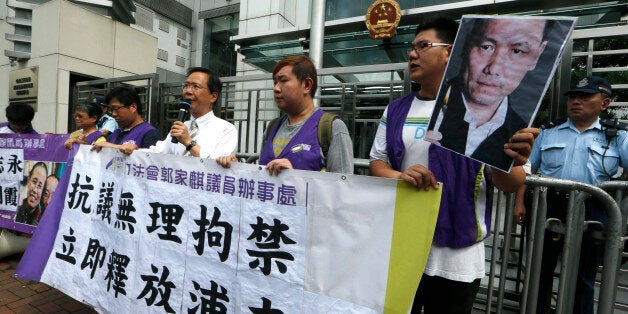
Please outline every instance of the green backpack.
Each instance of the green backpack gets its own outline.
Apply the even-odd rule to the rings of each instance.
[[[326,160],[330,145],[332,132],[332,123],[338,116],[332,113],[324,112],[319,122],[318,127],[318,139],[323,155],[324,159]],[[264,145],[266,143],[268,135],[281,118],[281,116],[270,121],[266,129],[268,130],[263,140]]]

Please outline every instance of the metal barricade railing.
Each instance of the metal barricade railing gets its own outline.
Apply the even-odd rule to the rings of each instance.
[[[259,159],[259,154],[255,153],[238,153],[237,152],[236,157],[240,162],[244,162],[250,164],[256,163]]]
[[[524,271],[523,284],[518,300],[509,300],[519,306],[515,309],[522,313],[535,313],[541,269],[542,251],[546,225],[554,231],[564,228],[565,241],[560,272],[556,313],[572,313],[582,236],[585,226],[597,223],[584,221],[585,214],[584,201],[589,196],[597,198],[604,206],[609,218],[605,231],[606,241],[601,285],[599,290],[598,313],[612,313],[616,296],[617,276],[619,271],[628,211],[628,202],[623,202],[624,190],[628,190],[628,181],[612,181],[594,185],[573,181],[531,175],[526,178],[527,187],[534,189],[532,196],[532,207],[527,210],[530,225],[528,234],[521,232],[521,243],[526,242],[525,251],[519,246],[520,254],[516,268],[517,274],[514,278],[518,283],[520,271]],[[486,313],[503,313],[507,296],[512,298],[512,294],[506,294],[506,283],[513,278],[508,278],[508,270],[513,267],[509,262],[513,237],[518,236],[510,230],[514,225],[513,212],[515,201],[514,193],[506,194],[496,190],[496,197],[493,203],[494,221],[492,242],[485,245],[492,247],[485,299],[478,297],[476,303],[484,304]],[[547,187],[571,191],[569,199],[568,210],[567,220],[563,228],[556,228],[556,221],[552,219],[546,220],[547,206]],[[369,159],[354,158],[354,166],[356,173],[368,173]],[[256,163],[260,155],[248,153],[240,153],[235,155],[241,162]],[[609,193],[614,193],[614,199]],[[525,262],[522,261],[525,253]]]
[[[556,313],[571,313],[574,299],[582,235],[586,226],[599,223],[584,220],[585,214],[584,201],[589,196],[597,198],[603,205],[609,217],[605,232],[606,238],[601,286],[599,292],[598,313],[609,313],[613,311],[616,295],[617,277],[619,270],[626,219],[625,210],[619,207],[624,194],[623,190],[628,189],[628,182],[620,181],[607,182],[596,186],[579,182],[536,176],[532,175],[525,180],[528,187],[534,189],[532,207],[528,211],[530,225],[528,230],[525,263],[517,265],[517,269],[524,268],[524,279],[519,311],[523,313],[535,313],[540,279],[542,252],[546,226],[554,231],[564,229],[565,239],[560,270]],[[494,204],[495,216],[494,231],[486,297],[485,304],[487,313],[494,311],[500,314],[504,309],[506,275],[509,269],[508,258],[511,251],[513,218],[514,194],[505,195],[505,206],[501,206],[504,194],[500,192]],[[547,206],[547,187],[557,188],[570,191],[567,220],[558,224],[560,228],[556,227],[557,220],[552,219],[546,220]],[[503,243],[501,259],[497,255],[500,239]],[[496,288],[494,283],[496,275],[499,275],[499,283]],[[498,237],[503,222],[503,238]],[[615,198],[611,197],[606,191],[614,192]],[[492,308],[492,302],[496,302],[496,309]]]

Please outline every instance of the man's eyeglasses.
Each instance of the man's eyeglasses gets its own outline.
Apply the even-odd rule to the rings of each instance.
[[[414,51],[414,52],[418,53],[429,47],[440,46],[449,46],[452,44],[440,43],[435,43],[424,41],[420,41],[415,44],[412,45],[407,51],[408,55],[409,54]]]
[[[185,83],[182,85],[182,89],[184,90],[188,88],[190,88],[194,90],[195,91],[199,91],[208,87],[200,85],[199,84],[191,83]]]
[[[121,109],[122,108],[127,107],[129,106],[111,106],[109,107],[108,108],[108,113],[110,114],[117,111]]]

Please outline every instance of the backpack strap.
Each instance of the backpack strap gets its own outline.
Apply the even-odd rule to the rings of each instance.
[[[332,125],[334,120],[340,117],[331,113],[325,112],[319,121],[318,128],[318,140],[325,160],[327,159],[327,155],[330,147],[332,132]]]
[[[262,145],[266,145],[265,144],[268,139],[269,134],[270,134],[275,126],[281,118],[282,117],[280,114],[280,116],[271,120],[268,125],[267,125],[265,130],[267,130],[265,135],[264,136],[263,140]]]

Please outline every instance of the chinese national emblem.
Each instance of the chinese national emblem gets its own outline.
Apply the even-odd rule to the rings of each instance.
[[[378,0],[371,4],[366,13],[366,25],[369,30],[369,34],[372,39],[380,39],[391,38],[396,35],[396,29],[399,23],[401,15],[400,5],[395,0]]]

